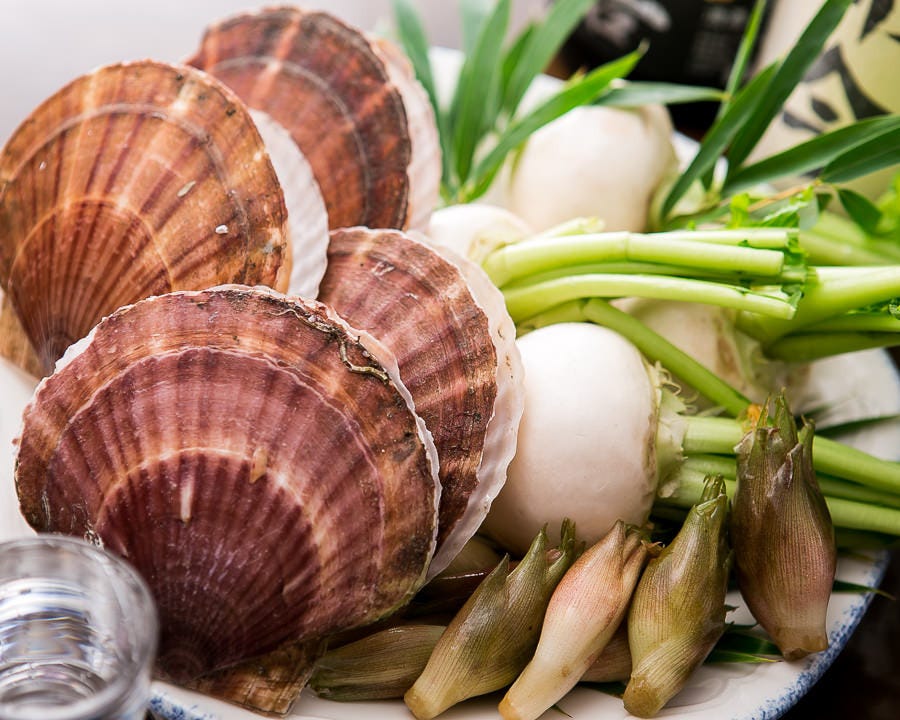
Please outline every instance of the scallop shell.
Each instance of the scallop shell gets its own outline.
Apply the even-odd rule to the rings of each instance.
[[[433,436],[438,452],[442,490],[437,551],[428,575],[433,576],[447,565],[479,527],[492,501],[505,480],[505,471],[515,451],[516,433],[523,406],[522,376],[514,329],[500,294],[479,268],[459,258],[449,259],[432,247],[400,231],[350,228],[332,231],[326,273],[321,284],[320,297],[350,323],[377,336],[397,357],[401,378],[412,394],[416,408]]]
[[[30,341],[21,324],[14,308],[6,295],[0,289],[0,357],[7,359],[33,377],[38,378],[43,374],[42,364],[35,353]]]
[[[331,228],[359,225],[400,228],[408,224],[409,177],[407,173],[412,153],[410,130],[400,90],[391,81],[384,62],[364,34],[327,13],[280,6],[243,13],[224,20],[208,28],[197,52],[188,62],[215,75],[235,91],[252,108],[266,113],[287,129],[308,160],[325,199]]]
[[[16,467],[16,483],[22,514],[36,530],[93,537],[134,564],[151,585],[161,616],[160,672],[179,683],[224,667],[374,620],[404,604],[421,585],[434,549],[439,489],[434,448],[405,388],[396,379],[395,361],[375,340],[363,339],[319,303],[292,299],[261,289],[230,286],[199,292],[178,292],[144,300],[113,313],[66,353],[53,375],[43,380],[25,414]]]
[[[317,297],[319,285],[326,268],[329,237],[327,209],[309,163],[286,130],[265,113],[251,110],[250,112],[263,139],[283,189],[288,215],[291,255],[292,260],[287,290],[290,294],[312,299]]]
[[[85,335],[105,314],[141,298],[178,289],[200,289],[227,282],[270,285],[284,290],[289,272],[284,195],[257,130],[241,101],[217,80],[193,68],[144,61],[106,66],[73,81],[40,105],[12,136],[0,156],[0,281],[47,372],[70,344]]]
[[[400,91],[409,124],[411,145],[411,156],[408,172],[410,187],[407,229],[423,231],[427,229],[433,210],[439,205],[442,168],[440,139],[432,104],[424,88],[417,79],[411,63],[399,47],[385,38],[371,37],[372,46],[382,59],[391,80]]]

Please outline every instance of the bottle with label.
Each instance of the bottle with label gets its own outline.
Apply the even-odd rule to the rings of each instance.
[[[786,102],[781,112],[761,140],[752,159],[764,157],[788,148],[815,135],[865,118],[887,113],[900,113],[900,3],[893,0],[857,0],[848,9],[818,58]],[[822,5],[821,0],[780,0],[774,6],[767,31],[760,46],[757,66],[762,67],[789,51],[805,27]],[[871,175],[854,184],[854,188],[874,198],[883,191],[895,169]]]

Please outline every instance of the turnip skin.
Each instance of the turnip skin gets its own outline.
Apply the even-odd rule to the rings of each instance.
[[[611,330],[589,323],[561,323],[536,330],[518,339],[525,375],[525,408],[519,430],[517,451],[508,471],[506,483],[494,503],[482,529],[513,553],[524,553],[536,532],[546,525],[551,532],[567,517],[575,521],[579,538],[591,544],[606,534],[618,519],[638,526],[646,522],[656,494],[658,473],[657,439],[661,391],[654,372],[633,345]]]
[[[667,110],[659,106],[648,105],[633,109],[588,106],[575,108],[534,133],[508,170],[497,182],[504,185],[493,189],[490,198],[502,198],[502,204],[539,232],[575,217],[598,217],[607,230],[643,231],[647,229],[651,203],[658,188],[673,175],[677,167],[677,159],[671,140],[673,129]]]
[[[531,236],[533,231],[526,222],[507,209],[492,204],[479,202],[451,205],[437,209],[432,213],[426,234],[434,244],[447,247],[474,262],[481,263],[490,252],[502,246]]]

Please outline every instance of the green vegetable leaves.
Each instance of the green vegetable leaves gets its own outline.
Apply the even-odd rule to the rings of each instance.
[[[519,147],[532,133],[576,106],[589,103],[609,88],[612,82],[627,75],[644,53],[640,50],[560,85],[559,91],[530,111],[519,115],[520,105],[534,79],[544,70],[588,9],[593,5],[593,0],[561,0],[552,4],[542,22],[528,27],[506,45],[510,13],[510,0],[461,0],[465,56],[453,96],[446,108],[441,105],[437,96],[433,70],[428,57],[428,41],[410,0],[394,0],[395,23],[400,42],[411,59],[416,75],[427,91],[436,114],[443,156],[442,194],[446,201],[470,201],[485,193],[510,153]],[[666,92],[658,86],[654,93]]]
[[[801,179],[808,176],[808,185],[818,192],[828,191],[830,186],[851,181],[882,169],[900,164],[900,117],[893,115],[873,117],[827,132],[758,162],[748,162],[754,149],[790,94],[807,72],[850,5],[850,0],[827,0],[783,60],[775,62],[742,85],[759,27],[759,16],[765,3],[760,0],[755,7],[727,87],[727,93],[716,120],[704,139],[695,158],[674,183],[663,201],[656,225],[665,228],[707,218],[721,202],[733,202],[736,194],[786,178]],[[875,232],[881,220],[881,213],[870,201],[853,191],[835,187],[833,191],[848,214],[867,232]],[[676,217],[678,204],[698,182],[706,195],[703,206],[692,215],[682,218]],[[715,167],[721,167],[720,178],[712,172]]]

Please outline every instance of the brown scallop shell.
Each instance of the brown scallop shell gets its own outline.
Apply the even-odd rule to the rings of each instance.
[[[0,356],[10,361],[16,366],[35,378],[39,378],[43,373],[43,367],[8,297],[0,290]]]
[[[383,60],[389,76],[401,94],[410,131],[411,153],[408,175],[410,184],[407,229],[423,231],[427,229],[432,212],[439,205],[442,168],[440,138],[432,105],[427,93],[416,77],[411,62],[396,44],[384,38],[372,36],[371,40],[373,48]]]
[[[285,287],[289,271],[285,237],[286,212],[281,187],[250,116],[238,98],[215,79],[192,68],[142,61],[103,67],[70,83],[39,106],[14,133],[0,155],[0,281],[47,372],[69,344],[84,336],[99,319],[124,304],[175,289],[199,289],[228,282]]]
[[[98,538],[106,547],[130,560],[150,583],[159,608],[162,626],[159,667],[163,675],[182,683],[223,667],[377,619],[406,602],[422,583],[434,549],[439,491],[433,445],[384,348],[349,328],[322,305],[237,285],[200,292],[179,292],[151,298],[116,311],[67,352],[54,373],[43,380],[25,414],[16,467],[16,484],[23,516],[36,529]]]
[[[438,453],[442,490],[437,551],[428,575],[433,576],[449,563],[480,525],[505,479],[506,468],[514,453],[517,429],[523,406],[522,380],[514,327],[499,293],[480,269],[469,263],[464,274],[459,258],[448,259],[436,249],[400,231],[348,228],[332,231],[327,270],[320,286],[320,297],[350,323],[377,336],[397,357],[401,378],[412,394],[416,410],[432,433]]]
[[[197,53],[187,62],[215,75],[233,89],[249,107],[265,112],[288,130],[310,163],[325,200],[331,228],[359,225],[401,228],[408,224],[409,168],[411,153],[410,131],[400,90],[391,82],[385,65],[365,35],[329,14],[292,7],[276,7],[242,13],[208,27]]]

